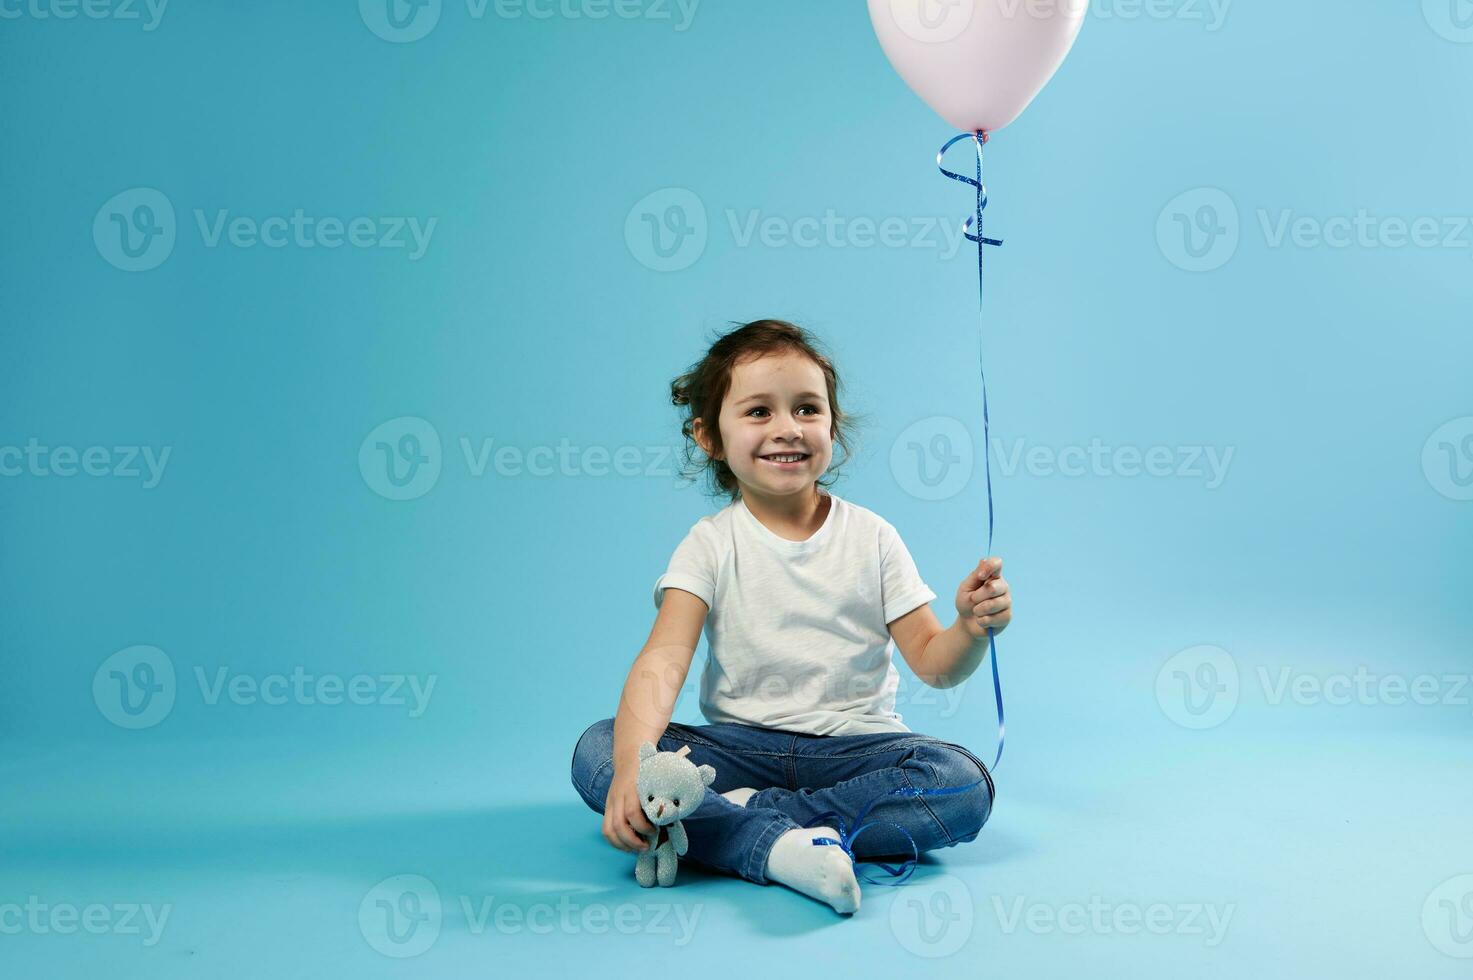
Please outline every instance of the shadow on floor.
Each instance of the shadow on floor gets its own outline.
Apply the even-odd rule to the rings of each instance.
[[[0,845],[0,857],[11,870],[82,867],[159,873],[207,871],[267,874],[283,882],[305,875],[335,877],[365,890],[392,874],[416,874],[432,880],[445,902],[455,904],[463,914],[447,915],[446,927],[462,926],[490,905],[670,905],[680,912],[745,917],[753,928],[769,935],[803,934],[844,920],[823,905],[778,885],[760,886],[683,861],[675,887],[643,889],[633,879],[634,856],[613,850],[602,837],[598,815],[576,801],[444,812],[249,822],[216,819],[147,824],[121,817],[100,818],[98,826],[10,828]],[[980,868],[1010,860],[1025,849],[1015,838],[986,829],[977,841],[922,855],[912,881],[941,871]],[[865,896],[890,889],[866,884]]]

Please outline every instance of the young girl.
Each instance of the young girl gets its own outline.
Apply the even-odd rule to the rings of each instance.
[[[730,504],[694,524],[654,586],[657,620],[627,679],[617,716],[589,726],[575,746],[571,780],[588,806],[603,815],[603,836],[622,852],[641,852],[653,830],[637,792],[638,747],[649,740],[664,752],[690,745],[690,761],[715,767],[716,777],[696,811],[684,820],[689,839],[688,860],[762,884],[775,881],[850,914],[858,910],[861,895],[851,859],[840,846],[814,846],[815,838],[839,839],[835,812],[847,823],[878,798],[865,820],[878,822],[850,843],[858,859],[904,856],[923,851],[974,840],[991,812],[994,784],[984,764],[964,747],[909,731],[893,708],[899,676],[891,661],[890,639],[920,680],[939,689],[960,684],[984,661],[988,627],[999,633],[1011,620],[1011,601],[999,558],[986,558],[961,581],[955,596],[956,622],[944,629],[927,604],[934,598],[893,526],[874,513],[825,490],[835,440],[848,453],[850,419],[840,410],[836,369],[804,330],[785,321],[758,320],[724,335],[672,388],[672,400],[688,412],[681,428]],[[669,722],[703,628],[709,645],[699,703],[708,725],[690,726]],[[884,796],[894,788],[956,788],[975,784],[969,791],[930,796]],[[827,825],[807,826],[828,813]]]

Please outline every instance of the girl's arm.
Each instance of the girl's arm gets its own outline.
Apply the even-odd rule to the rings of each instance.
[[[645,740],[658,744],[672,716],[675,702],[687,676],[708,610],[703,600],[693,594],[671,586],[664,591],[658,615],[647,642],[629,671],[615,718],[613,756],[614,772],[604,809],[603,835],[614,847],[631,852],[646,850],[647,842],[642,838],[655,830],[641,809],[637,794],[638,748]]]
[[[951,627],[943,629],[929,606],[921,606],[889,624],[891,635],[904,658],[924,684],[937,688],[952,688],[965,681],[985,659],[989,646],[987,630],[990,626],[994,634],[1000,633],[1012,621],[1011,589],[1001,575],[1002,558],[993,557],[982,560],[960,585],[956,598],[957,619]]]
[[[645,741],[657,743],[663,735],[673,713],[675,702],[687,676],[708,610],[703,600],[681,589],[670,587],[665,590],[660,608],[646,644],[632,665],[624,686],[614,728],[614,761],[616,772],[625,769],[638,770],[638,746]]]

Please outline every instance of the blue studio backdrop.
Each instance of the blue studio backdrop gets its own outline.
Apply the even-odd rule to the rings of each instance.
[[[11,977],[290,977],[642,972],[680,952],[705,976],[959,976],[1460,977],[1473,956],[1473,783],[1466,770],[1473,728],[1473,382],[1472,20],[1465,0],[1350,5],[1322,0],[1095,0],[1070,58],[1025,114],[988,143],[987,298],[979,324],[970,190],[938,174],[934,151],[953,134],[886,64],[862,3],[759,0],[336,0],[332,3],[0,0],[0,202],[0,972]],[[577,735],[615,710],[621,684],[655,617],[650,587],[693,522],[722,504],[680,478],[683,448],[668,385],[721,329],[762,316],[795,320],[826,342],[864,428],[834,490],[897,526],[949,625],[953,594],[986,549],[986,450],[1016,618],[997,641],[1009,727],[994,813],[976,843],[927,855],[905,886],[870,888],[852,921],[792,892],[683,868],[678,886],[646,893],[568,782]],[[908,727],[991,755],[997,731],[988,669],[954,691],[924,688],[903,665],[897,708]],[[674,719],[696,724],[701,646]],[[987,370],[992,446],[983,445],[978,339]]]

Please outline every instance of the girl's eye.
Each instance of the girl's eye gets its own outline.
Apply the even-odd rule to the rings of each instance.
[[[804,408],[812,409],[815,414],[821,414],[821,411],[815,406],[810,404],[799,407]],[[750,415],[754,412],[759,411],[767,412],[767,409],[760,407],[750,409],[747,414]]]

